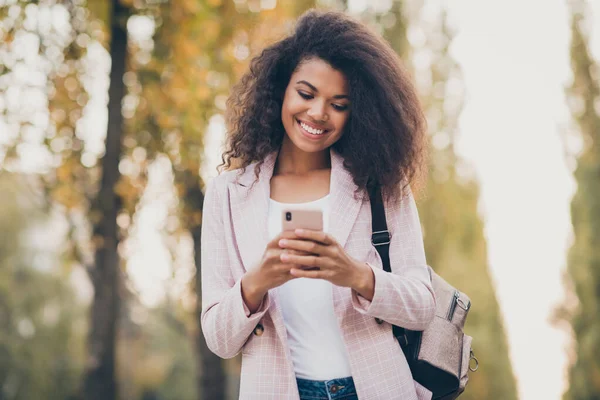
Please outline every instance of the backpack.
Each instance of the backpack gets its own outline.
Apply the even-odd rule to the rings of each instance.
[[[434,292],[436,297],[436,312],[433,322],[423,331],[413,331],[393,325],[393,333],[400,345],[409,365],[414,380],[432,392],[432,400],[447,400],[456,399],[465,389],[468,379],[468,372],[477,370],[479,363],[471,348],[472,337],[464,334],[463,329],[471,303],[468,296],[453,287],[428,267]],[[389,247],[391,239],[387,226],[381,190],[377,188],[370,193],[372,221],[372,242],[380,256],[385,271],[390,272]],[[475,365],[471,368],[471,359]]]

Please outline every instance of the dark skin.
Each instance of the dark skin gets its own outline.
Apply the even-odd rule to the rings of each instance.
[[[286,131],[270,184],[272,199],[284,203],[301,203],[313,201],[323,197],[329,193],[331,170],[329,147],[342,136],[344,126],[349,114],[348,107],[347,82],[343,74],[320,59],[313,59],[299,65],[291,78],[286,91],[282,108],[282,121]],[[251,313],[256,312],[268,291],[296,278],[325,279],[336,285],[351,288],[368,300],[373,299],[375,279],[371,268],[364,263],[350,257],[331,235],[321,231],[297,230],[293,232],[284,232],[269,242],[258,267],[249,270],[242,279],[242,296]]]
[[[330,177],[331,172],[330,168],[319,169],[302,174],[286,173],[281,173],[277,165],[270,183],[271,189],[271,198],[282,203],[303,203],[313,201],[323,197],[329,193]]]

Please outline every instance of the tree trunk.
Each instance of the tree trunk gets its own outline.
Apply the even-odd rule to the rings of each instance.
[[[127,33],[126,28],[127,10],[119,4],[119,0],[113,0],[110,48],[111,63],[108,111],[108,127],[106,141],[106,151],[102,161],[102,175],[100,189],[92,207],[93,213],[99,215],[93,226],[93,240],[96,246],[95,263],[90,275],[94,289],[94,296],[91,312],[91,319],[88,340],[88,357],[85,370],[83,392],[85,400],[113,400],[117,398],[117,386],[115,374],[115,355],[117,324],[120,304],[119,293],[120,262],[117,250],[119,240],[116,220],[120,205],[120,200],[114,189],[120,177],[118,166],[121,155],[123,122],[121,106],[125,91],[123,80],[126,66],[127,48]]]
[[[194,242],[196,274],[197,311],[198,331],[198,335],[196,339],[197,359],[198,364],[197,373],[198,396],[202,400],[224,400],[226,396],[226,378],[223,360],[210,351],[207,346],[202,331],[200,316],[202,295],[201,284],[201,224],[197,223],[190,228],[190,232]],[[186,193],[186,204],[190,210],[198,211],[202,210],[204,195],[200,189],[201,183],[197,176],[191,176],[188,171],[184,180],[187,188]]]

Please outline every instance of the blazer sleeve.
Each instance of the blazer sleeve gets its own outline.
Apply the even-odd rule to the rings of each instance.
[[[242,297],[241,290],[241,279],[235,280],[231,271],[228,247],[223,218],[224,208],[228,203],[219,193],[217,182],[218,177],[211,181],[206,190],[203,209],[201,240],[201,286],[202,290],[201,311],[201,323],[202,331],[209,349],[221,358],[231,358],[238,354],[259,321],[270,306],[270,299],[267,293],[256,313],[251,315],[249,310]]]
[[[372,270],[375,278],[374,296],[370,302],[352,289],[352,305],[358,312],[378,318],[398,326],[411,330],[421,331],[425,329],[434,318],[436,301],[425,256],[422,233],[417,208],[409,187],[405,195],[397,204],[386,203],[386,216],[388,227],[392,236],[390,246],[390,257],[391,273],[384,271],[378,253],[373,249],[380,263],[379,268],[368,263]]]

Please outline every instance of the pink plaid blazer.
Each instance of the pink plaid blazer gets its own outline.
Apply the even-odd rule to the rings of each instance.
[[[386,205],[387,222],[392,235],[390,251],[392,273],[383,272],[381,259],[371,243],[371,217],[369,197],[365,195],[354,198],[356,187],[350,173],[344,169],[342,157],[331,150],[332,168],[330,186],[331,212],[330,233],[353,258],[367,262],[374,271],[375,287],[373,301],[368,301],[349,288],[333,286],[334,309],[348,350],[351,369],[358,396],[362,400],[378,399],[429,400],[432,393],[414,381],[403,353],[392,333],[392,324],[415,330],[423,330],[434,317],[435,299],[427,269],[419,219],[412,194],[399,202]],[[268,242],[267,220],[271,178],[277,154],[271,154],[262,165],[259,178],[255,183],[255,164],[249,166],[242,175],[239,170],[224,172],[209,183],[205,198],[202,231],[202,303],[201,320],[203,333],[209,349],[222,358],[230,358],[242,352],[240,399],[300,399],[287,341],[287,335],[275,289],[269,292],[258,311],[251,315],[241,296],[241,279],[246,270],[259,262]],[[259,322],[265,331],[259,336],[253,333]],[[379,325],[374,318],[384,320]]]

